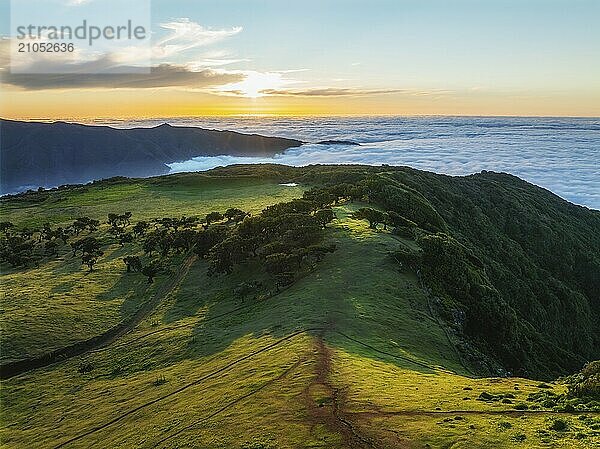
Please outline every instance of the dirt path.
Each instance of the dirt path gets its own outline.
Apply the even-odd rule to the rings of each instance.
[[[296,337],[306,333],[321,330],[318,328],[309,328],[296,331],[264,347],[242,357],[232,361],[220,368],[204,375],[199,378],[184,385],[171,392],[147,402],[119,415],[111,420],[90,429],[55,446],[54,449],[58,449],[92,434],[107,428],[129,416],[139,411],[185,391],[192,387],[197,385],[226,371],[246,360],[250,359],[260,354],[270,351],[275,348]]]
[[[264,383],[259,387],[245,394],[230,402],[206,416],[197,421],[196,421],[189,425],[184,427],[154,443],[154,447],[158,447],[167,441],[179,435],[184,432],[189,430],[218,415],[242,401],[251,397],[263,390],[284,379],[300,365],[306,359],[300,359],[282,372],[276,377]]]
[[[109,345],[131,331],[158,306],[171,291],[182,281],[197,258],[197,255],[191,255],[186,258],[173,277],[165,281],[145,304],[138,309],[136,313],[127,320],[122,322],[99,335],[90,338],[36,357],[7,363],[0,366],[0,379],[8,379],[30,371],[51,365]]]
[[[358,418],[367,418],[391,416],[424,416],[433,417],[437,416],[474,415],[496,415],[516,417],[527,415],[567,415],[578,416],[583,414],[590,415],[600,415],[600,412],[588,411],[573,411],[547,410],[446,410],[444,411],[436,410],[368,410],[366,411],[361,411],[348,413],[348,416],[352,416]]]
[[[374,443],[368,438],[362,435],[348,419],[343,411],[344,399],[344,393],[329,382],[329,375],[331,371],[331,352],[325,343],[322,334],[315,338],[316,354],[315,376],[303,391],[302,395],[311,423],[311,432],[317,425],[325,425],[328,430],[341,436],[344,448],[354,449],[375,448]]]

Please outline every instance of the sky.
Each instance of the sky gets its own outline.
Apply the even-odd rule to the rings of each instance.
[[[10,0],[0,0],[0,115],[5,118],[32,119],[60,119],[114,117],[151,117],[256,114],[289,115],[477,115],[600,116],[600,26],[600,0],[370,0],[308,0],[293,2],[278,0],[153,0],[150,7],[152,36],[149,51],[80,52],[63,56],[82,60],[51,60],[52,65],[67,63],[74,67],[133,67],[147,55],[151,73],[22,74],[12,73],[10,45],[16,38],[10,34]],[[108,0],[48,0],[61,3],[64,8],[78,8]]]

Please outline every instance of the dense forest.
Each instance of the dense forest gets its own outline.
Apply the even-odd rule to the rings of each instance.
[[[486,363],[474,355],[478,350],[496,360],[511,374],[534,376],[547,378],[579,370],[586,362],[600,358],[600,212],[572,204],[543,189],[508,174],[486,172],[464,177],[451,177],[402,167],[320,166],[295,169],[278,166],[266,166],[263,175],[321,186],[320,192],[327,192],[331,202],[346,198],[368,202],[385,214],[379,219],[382,224],[389,222],[395,232],[414,236],[422,249],[421,254],[414,254],[412,265],[439,300],[440,313],[457,333],[464,336],[464,354],[485,369]],[[304,195],[311,200],[314,196],[314,191]],[[242,173],[249,168],[241,167],[237,170]]]

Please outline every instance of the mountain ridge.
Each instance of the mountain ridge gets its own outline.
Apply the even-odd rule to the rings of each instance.
[[[0,193],[10,193],[40,187],[51,187],[67,184],[77,184],[115,176],[144,177],[165,174],[170,170],[167,164],[191,159],[200,156],[230,155],[235,156],[271,156],[303,143],[297,140],[199,128],[173,126],[165,123],[152,128],[139,128],[123,129],[58,121],[49,123],[39,122],[25,122],[0,119]]]

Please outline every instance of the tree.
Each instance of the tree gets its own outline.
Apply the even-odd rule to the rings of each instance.
[[[138,272],[142,270],[142,264],[140,258],[137,256],[127,256],[122,259],[125,264],[126,264],[127,268],[127,272],[135,271]]]
[[[139,221],[133,226],[132,230],[133,234],[137,237],[142,237],[146,232],[149,227],[149,223],[145,221]]]
[[[228,208],[224,214],[224,216],[227,220],[228,223],[233,221],[237,223],[242,221],[248,214],[242,210],[237,208]]]
[[[212,223],[219,221],[220,221],[224,218],[222,214],[218,212],[210,212],[212,213],[207,214],[205,218],[206,223],[208,226]]]
[[[101,250],[93,250],[95,251],[87,252],[83,253],[81,259],[82,259],[82,263],[88,266],[89,270],[89,272],[93,272],[93,267],[97,262],[99,258],[104,254]]]
[[[107,217],[107,224],[111,225],[113,227],[117,227],[118,217],[119,217],[118,214],[113,213],[109,213]]]
[[[327,253],[333,253],[337,248],[335,244],[326,246],[320,245],[312,245],[308,247],[302,252],[303,258],[308,259],[309,263],[321,262]]]
[[[259,216],[253,217],[246,217],[239,225],[237,229],[238,234],[244,241],[246,246],[253,256],[255,256],[259,247],[268,239],[271,232],[269,228],[271,224],[269,220]]]
[[[82,240],[81,247],[82,255],[81,257],[82,263],[88,266],[90,272],[93,271],[93,267],[97,262],[99,258],[104,254],[100,247],[100,243],[93,237],[88,237]]]
[[[93,237],[88,237],[90,236],[83,238],[75,241],[70,244],[71,247],[73,252],[73,257],[75,257],[79,251],[84,251],[84,248],[88,248],[93,247],[94,243],[97,240]]]
[[[84,217],[78,217],[71,226],[77,236],[86,228],[87,224],[84,220]]]
[[[125,230],[123,228],[119,227],[111,227],[109,230],[110,233],[118,239],[125,233]]]
[[[318,205],[311,201],[304,199],[295,199],[288,202],[279,203],[269,206],[262,211],[262,217],[275,217],[287,214],[308,214],[314,210],[318,209]]]
[[[300,258],[298,254],[292,253],[276,253],[265,256],[265,268],[268,273],[274,275],[285,273],[292,273],[298,271],[300,264]]]
[[[109,213],[107,217],[108,218],[107,223],[114,228],[126,228],[130,223],[130,219],[133,213],[129,212],[125,212],[124,214]]]
[[[19,232],[19,235],[25,239],[31,239],[36,231],[31,229],[25,228]],[[62,228],[57,228],[60,229]]]
[[[126,243],[131,243],[133,240],[133,234],[129,232],[123,232],[125,233],[121,233],[119,237],[119,242],[122,248],[125,244]]]
[[[157,276],[160,271],[162,267],[160,261],[154,260],[153,259],[150,263],[142,267],[141,271],[143,275],[147,276],[148,280],[149,285],[150,284],[154,282],[154,278]]]
[[[97,230],[100,224],[99,220],[89,219],[88,220],[87,225],[87,229],[89,233],[91,233]]]
[[[50,223],[44,223],[41,231],[41,239],[44,240],[50,241],[54,236]]]
[[[313,203],[320,208],[325,208],[338,201],[339,200],[339,196],[331,192],[331,189],[323,188],[314,188],[303,193],[303,198]]]
[[[199,231],[196,235],[196,240],[194,246],[194,250],[197,255],[203,258],[207,256],[210,250],[217,244],[223,241],[226,237],[228,231],[225,226],[213,226],[213,227]]]
[[[295,278],[295,273],[299,270],[300,264],[300,256],[295,253],[274,253],[276,254],[271,254],[265,257],[264,262],[266,271],[275,278],[278,288],[286,286],[292,283]]]
[[[10,229],[14,228],[14,224],[12,222],[6,221],[4,222],[0,222],[0,232],[7,234],[9,233]]]
[[[161,236],[160,237],[160,232],[155,230],[147,234],[142,246],[143,246],[144,252],[150,256],[152,256],[152,254],[156,249],[160,240]]]
[[[297,227],[293,227],[283,233],[281,240],[291,245],[305,247],[315,244],[321,239],[322,231],[318,225],[314,224],[309,224],[307,225],[301,225]]]
[[[179,221],[180,226],[184,228],[184,229],[188,229],[196,226],[199,220],[198,217],[190,217],[182,216],[180,220]]]
[[[100,222],[96,220],[83,216],[85,217],[78,217],[71,226],[74,230],[76,235],[80,235],[78,234],[86,228],[90,234],[91,233],[97,230],[99,226]]]
[[[235,265],[241,263],[248,258],[248,252],[243,246],[243,240],[237,235],[233,235],[214,246],[209,253],[210,274],[217,273],[231,273]]]
[[[315,212],[314,216],[317,221],[321,227],[322,226],[325,230],[327,224],[334,220],[336,216],[333,210],[329,208],[325,208],[327,209],[321,209]]]
[[[58,244],[54,239],[53,241],[49,241],[44,244],[44,252],[49,256],[56,256],[57,254],[57,250]]]
[[[566,378],[565,383],[567,384],[569,397],[576,397],[600,400],[600,360],[588,362],[580,372]]]
[[[54,232],[53,234],[56,239],[60,239],[66,245],[71,234],[68,229],[63,229],[62,227],[58,227]]]
[[[175,232],[173,235],[173,240],[172,245],[175,250],[182,252],[189,251],[193,248],[197,241],[198,232],[190,229],[185,229]]]
[[[159,233],[160,237],[158,241],[158,247],[160,250],[162,257],[166,256],[173,247],[174,238],[172,234],[165,230],[161,230]]]
[[[378,224],[384,224],[384,229],[387,229],[386,224],[388,220],[387,214],[372,208],[361,208],[352,215],[352,218],[360,220],[364,219],[368,221],[370,229],[376,229]]]
[[[164,229],[168,230],[172,228],[173,230],[177,230],[179,226],[179,221],[176,219],[169,217],[164,217],[159,219],[154,219],[155,223],[163,227]]]
[[[0,241],[0,260],[3,260],[9,263],[12,267],[26,266],[31,262],[37,262],[40,257],[33,252],[35,244],[32,240],[26,239],[21,236],[15,236],[9,235],[8,237]]]

